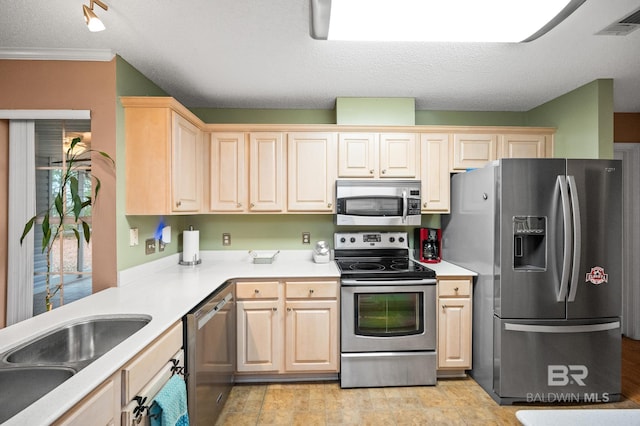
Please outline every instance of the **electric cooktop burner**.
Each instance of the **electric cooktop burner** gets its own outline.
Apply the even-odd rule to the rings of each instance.
[[[395,277],[410,278],[435,278],[435,272],[419,263],[407,258],[377,259],[372,259],[366,258],[360,259],[352,257],[336,259],[336,263],[341,272],[341,277],[364,278],[369,278],[382,277],[391,278]]]
[[[335,252],[335,260],[343,278],[357,279],[382,280],[435,278],[436,275],[434,271],[409,257],[409,249],[408,236],[406,232],[348,232],[334,234]]]

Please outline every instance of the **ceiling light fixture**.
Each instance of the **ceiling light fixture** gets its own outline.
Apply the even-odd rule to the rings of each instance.
[[[89,30],[92,32],[96,32],[103,31],[105,27],[101,20],[97,16],[94,12],[94,4],[96,4],[102,8],[106,11],[108,10],[108,6],[99,0],[90,0],[90,6],[83,5],[83,9],[85,20]]]
[[[398,0],[311,0],[311,32],[313,38],[324,40],[389,41],[487,42],[528,42],[540,37],[561,22],[581,5],[585,0]]]

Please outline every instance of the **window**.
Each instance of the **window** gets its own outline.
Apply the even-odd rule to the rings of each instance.
[[[57,228],[63,226],[48,252],[42,250],[42,217],[34,227],[34,268],[33,315],[46,311],[45,299],[47,275],[49,279],[49,288],[53,308],[91,294],[91,241],[88,245],[82,236],[83,228],[75,221],[73,216],[61,218],[52,212],[50,223],[52,234],[56,235]],[[36,211],[40,214],[50,206],[60,188],[62,175],[67,166],[65,155],[74,137],[82,140],[73,148],[81,161],[74,166],[80,193],[87,196],[91,194],[91,165],[90,156],[83,157],[82,152],[89,149],[91,143],[90,120],[35,120],[35,153]],[[86,207],[81,213],[82,219],[91,225],[91,207]],[[69,205],[71,194],[66,193],[63,201]],[[74,229],[78,232],[81,238],[79,244]]]

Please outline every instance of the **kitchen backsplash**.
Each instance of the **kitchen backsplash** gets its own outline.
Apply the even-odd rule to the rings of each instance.
[[[263,214],[175,216],[164,218],[165,225],[172,225],[172,242],[166,246],[164,252],[157,252],[152,255],[145,255],[144,240],[153,236],[155,229],[160,222],[161,217],[143,216],[132,216],[128,218],[130,227],[139,227],[139,245],[122,250],[127,253],[119,253],[119,271],[182,251],[182,232],[191,225],[200,231],[200,250],[225,250],[275,249],[292,250],[311,249],[317,240],[327,240],[333,248],[333,235],[335,231],[369,230],[369,228],[357,228],[334,225],[335,216],[328,214],[311,214],[307,215],[285,214]],[[440,227],[440,215],[422,215],[422,227]],[[222,246],[223,233],[230,234],[231,246]],[[310,244],[302,244],[302,232],[310,232]],[[395,227],[388,230],[408,231],[411,239],[413,235],[413,227],[401,228]],[[371,230],[385,230],[385,228],[376,227]]]

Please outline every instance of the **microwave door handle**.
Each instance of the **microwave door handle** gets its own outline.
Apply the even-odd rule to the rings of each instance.
[[[402,209],[402,223],[406,223],[408,212],[408,205],[407,192],[406,190],[402,190],[402,204],[403,202]]]

